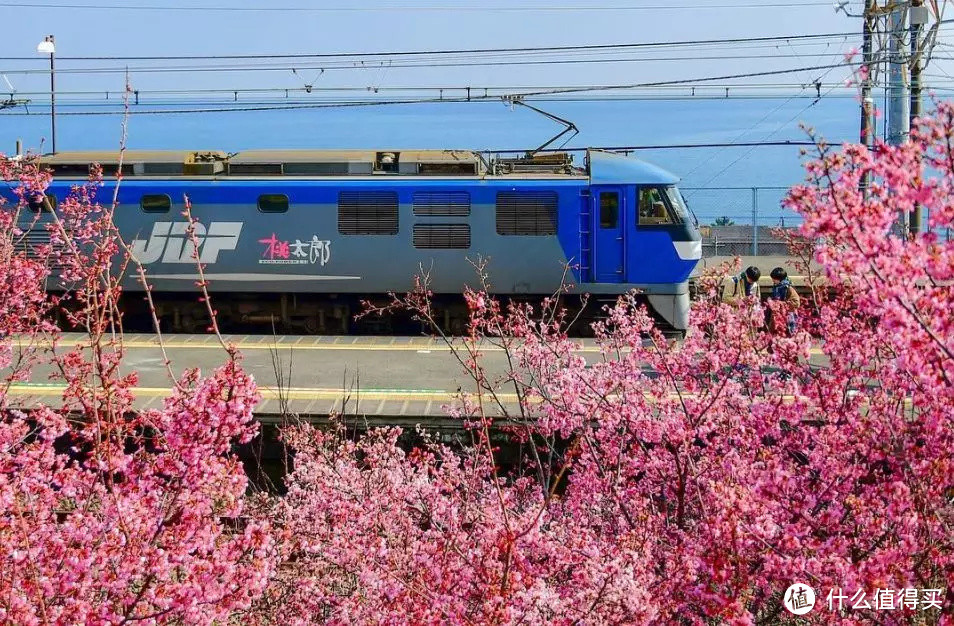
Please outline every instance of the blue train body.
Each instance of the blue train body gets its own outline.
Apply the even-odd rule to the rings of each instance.
[[[688,278],[701,255],[700,238],[676,189],[677,177],[640,160],[606,152],[587,151],[586,168],[575,168],[565,155],[489,161],[472,152],[253,152],[227,155],[219,153],[127,153],[114,221],[146,269],[157,294],[190,292],[197,276],[182,210],[187,195],[198,223],[199,255],[214,292],[233,294],[295,294],[294,306],[310,318],[319,310],[306,307],[309,296],[369,295],[410,290],[415,275],[427,271],[434,293],[457,294],[478,282],[473,263],[482,258],[497,294],[543,295],[555,292],[563,280],[572,283],[574,291],[612,295],[639,288],[659,315],[679,330],[687,327]],[[116,155],[61,153],[43,158],[56,177],[46,194],[63,199],[92,160],[103,162],[105,172],[116,171]],[[98,197],[105,202],[112,197],[115,181],[107,177]],[[49,217],[24,214],[35,233]],[[142,289],[131,276],[126,285],[129,290]]]

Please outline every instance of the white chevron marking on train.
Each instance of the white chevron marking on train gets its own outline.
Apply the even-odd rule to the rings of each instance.
[[[290,281],[307,280],[318,281],[341,280],[359,280],[363,277],[357,276],[325,275],[293,274],[251,273],[206,273],[203,277],[207,280],[236,281]],[[177,280],[188,280],[195,281],[200,279],[199,275],[194,273],[186,274],[167,274],[149,273],[148,277],[154,279]]]

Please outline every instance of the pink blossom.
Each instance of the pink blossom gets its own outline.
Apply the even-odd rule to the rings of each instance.
[[[954,583],[952,480],[954,473],[954,291],[954,244],[931,233],[899,237],[895,225],[917,201],[930,213],[932,229],[947,229],[954,223],[954,108],[944,103],[904,146],[845,146],[837,151],[819,141],[819,157],[806,165],[807,183],[794,187],[785,203],[805,218],[794,252],[821,263],[823,276],[809,274],[814,290],[804,301],[796,336],[785,336],[785,303],[725,303],[715,296],[725,268],[705,278],[685,341],[673,345],[655,327],[638,293],[623,297],[594,328],[601,352],[595,363],[581,358],[558,310],[500,303],[485,289],[464,294],[471,311],[468,337],[456,350],[472,381],[452,413],[470,429],[455,450],[430,440],[406,453],[396,429],[376,430],[350,441],[341,430],[291,429],[284,434],[297,455],[286,496],[263,509],[280,529],[281,564],[256,614],[262,621],[425,623],[773,623],[783,614],[781,593],[794,582],[809,582],[816,590],[927,587],[949,589]],[[394,300],[426,321],[434,321],[425,278],[414,293]],[[513,367],[505,373],[488,369],[480,349],[491,343],[507,352]],[[492,429],[523,445],[506,471]],[[855,623],[864,616],[816,612],[812,623]],[[824,368],[814,365],[813,346],[823,350]],[[864,172],[872,177],[866,193],[858,189]],[[909,619],[901,613],[883,618],[894,624]],[[515,402],[497,401],[503,392],[518,396]]]
[[[116,305],[121,291],[113,265],[124,258],[110,209],[95,204],[96,178],[59,203],[54,220],[45,224],[52,243],[31,256],[17,242],[21,235],[15,216],[25,214],[24,198],[44,191],[51,178],[30,159],[0,162],[0,172],[6,182],[15,182],[20,204],[0,206],[0,335],[6,382],[29,379],[31,370],[41,365],[54,372],[51,379],[66,386],[62,402],[52,406],[33,405],[29,412],[13,411],[4,384],[0,394],[5,410],[0,422],[0,623],[111,624],[134,620],[148,624],[225,622],[261,594],[272,571],[273,540],[268,523],[245,518],[246,475],[231,451],[233,442],[246,441],[257,431],[251,415],[258,398],[254,383],[232,356],[206,379],[191,371],[177,381],[176,391],[162,409],[140,412],[132,410],[138,376],[120,372],[124,354]],[[48,351],[41,346],[58,342],[59,329],[48,320],[58,310],[71,326],[87,332],[86,346]],[[76,286],[61,296],[47,296],[43,281],[58,277]]]

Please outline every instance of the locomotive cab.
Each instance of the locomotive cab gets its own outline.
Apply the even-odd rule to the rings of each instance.
[[[683,330],[687,327],[689,306],[688,279],[701,256],[701,237],[676,185],[678,177],[649,163],[621,155],[593,150],[589,152],[590,196],[585,199],[581,208],[581,256],[580,279],[593,293],[618,293],[623,289],[637,289],[645,295],[654,310],[675,329]]]

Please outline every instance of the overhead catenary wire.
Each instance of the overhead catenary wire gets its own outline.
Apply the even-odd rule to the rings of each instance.
[[[362,52],[224,54],[206,55],[187,54],[173,55],[145,55],[81,56],[57,56],[59,61],[153,61],[176,60],[241,60],[264,59],[294,59],[299,58],[314,59],[386,57],[405,57],[435,55],[439,56],[458,55],[478,55],[499,53],[516,54],[634,49],[645,48],[661,48],[712,45],[732,45],[750,43],[818,40],[849,37],[857,38],[859,33],[853,32],[799,33],[783,35],[686,40],[550,46],[536,46],[418,50]],[[24,60],[37,61],[37,56],[22,57],[0,57],[0,61]],[[945,20],[941,23],[950,23],[954,20]]]
[[[730,162],[700,185],[698,187],[705,187],[752,153],[756,146],[752,146],[746,151]],[[779,132],[800,117],[809,109],[813,107],[821,100],[823,96],[821,96],[799,111],[789,119],[778,126],[772,131],[764,138],[767,140]]]
[[[568,59],[556,60],[496,61],[444,62],[421,64],[400,64],[353,66],[336,66],[328,67],[315,65],[297,66],[291,68],[287,65],[234,65],[155,67],[147,66],[129,67],[67,68],[57,69],[57,74],[93,75],[98,74],[124,74],[128,72],[139,74],[169,73],[252,72],[285,72],[290,69],[331,71],[336,70],[371,70],[412,68],[475,67],[545,65],[568,65],[614,63],[624,63],[734,60],[764,58],[766,57],[743,55],[711,55],[703,57],[662,57],[615,59]],[[49,74],[49,70],[37,69],[11,69],[3,72],[12,75],[42,75]],[[790,58],[784,56],[768,58]],[[804,55],[810,57],[818,55]]]
[[[577,64],[608,64],[631,63],[735,60],[756,59],[761,61],[789,59],[816,58],[822,54],[816,51],[805,51],[801,53],[771,53],[780,49],[778,44],[741,45],[732,47],[731,52],[719,53],[714,50],[696,50],[694,54],[682,54],[675,56],[643,55],[637,56],[618,56],[621,51],[560,53],[556,58],[549,54],[537,56],[522,53],[518,59],[506,54],[485,55],[470,57],[415,57],[402,62],[389,59],[366,60],[314,61],[281,61],[230,63],[187,63],[129,66],[85,65],[85,61],[71,61],[69,67],[61,67],[58,73],[72,74],[135,73],[244,72],[280,72],[317,71],[319,75],[329,70],[385,70],[402,68],[421,69],[445,67],[517,66],[524,65],[539,66]],[[6,65],[5,73],[26,74],[48,74],[47,68],[13,67]],[[802,43],[796,45],[819,45]],[[848,43],[847,37],[842,43]]]
[[[472,94],[465,97],[447,98],[412,98],[381,100],[347,101],[333,103],[273,104],[251,106],[222,106],[172,110],[166,109],[130,109],[132,115],[147,115],[267,111],[343,107],[361,107],[415,104],[459,102],[475,102],[500,100],[502,95],[532,99],[584,93],[596,94],[606,92],[642,88],[697,84],[718,81],[787,74],[805,71],[843,67],[853,67],[863,65],[861,61],[845,60],[839,63],[818,65],[806,67],[670,80],[617,85],[584,86],[539,90],[531,90],[507,94],[484,95]],[[62,115],[117,115],[112,111],[66,111]],[[5,115],[24,115],[17,112]]]
[[[285,66],[226,66],[204,67],[148,67],[132,68],[126,67],[104,68],[88,68],[84,69],[68,68],[56,71],[59,74],[87,74],[135,72],[140,73],[169,72],[230,72],[239,71],[243,72],[256,71],[287,71],[290,67]],[[738,78],[779,75],[840,67],[842,63],[835,63],[765,71],[734,74],[730,74],[705,80],[726,80]],[[49,70],[3,70],[7,74],[48,74]],[[502,61],[489,63],[478,63],[474,65],[503,65],[510,66],[522,64],[518,62]],[[675,84],[682,84],[686,82],[691,82],[695,79],[687,79],[683,81],[658,81],[658,85]],[[297,66],[297,69],[330,69],[318,66],[308,67]],[[454,66],[438,64],[423,66],[428,68],[450,66]],[[698,60],[690,58],[671,59],[674,60]],[[535,61],[523,62],[529,64],[543,63]],[[379,69],[376,65],[367,69]],[[349,66],[345,69],[360,69]],[[608,85],[609,90],[616,87]],[[859,61],[853,65],[863,64]],[[653,61],[661,59],[647,59]]]
[[[640,87],[650,87],[668,85],[682,85],[707,82],[782,75],[801,72],[835,68],[860,66],[864,64],[862,61],[845,60],[839,63],[815,65],[803,67],[730,74],[700,78],[691,78],[649,82],[626,85],[607,86],[592,88],[581,87],[565,89],[532,91],[520,95],[526,96],[550,95],[600,91]]]
[[[56,57],[61,61],[117,61],[121,60],[166,61],[272,60],[283,59],[321,61],[297,69],[339,69],[328,65],[327,59],[343,64],[354,58],[373,59],[395,56],[414,60],[386,67],[457,67],[471,65],[540,65],[576,63],[617,63],[663,61],[721,60],[755,58],[764,59],[787,59],[819,56],[810,52],[769,55],[722,55],[702,54],[680,57],[605,58],[606,56],[628,54],[632,49],[654,51],[691,46],[696,50],[711,47],[743,48],[754,46],[771,47],[771,42],[802,46],[823,45],[834,40],[846,41],[857,33],[829,34],[711,40],[691,42],[659,42],[530,48],[504,48],[467,51],[404,51],[388,53],[291,54],[265,55],[186,55],[122,57]],[[657,96],[598,92],[643,89],[672,90],[703,83],[709,88],[724,88],[713,83],[817,70],[827,68],[826,75],[838,68],[862,65],[848,62],[723,76],[625,85],[535,85],[492,87],[383,87],[374,91],[388,92],[415,91],[423,93],[447,90],[473,90],[496,89],[528,92],[519,95],[535,101],[548,102],[562,101],[566,102],[620,99],[649,99]],[[298,109],[379,106],[447,102],[489,101],[498,99],[500,94],[486,97],[462,98],[391,98],[362,102],[347,100],[317,102],[301,100],[282,105],[272,102],[242,102],[243,106],[203,105],[175,110],[131,110],[132,114],[149,115],[289,110]],[[610,146],[602,149],[623,151],[706,148],[753,148],[722,169],[717,176],[759,147],[784,146],[807,146],[813,143],[792,140],[629,146]],[[269,92],[300,92],[303,88],[270,87],[254,89],[139,90],[143,96],[153,93],[178,94]],[[247,64],[227,70],[218,67],[156,68],[127,68],[133,71],[254,71],[265,67]],[[732,95],[733,98],[753,97],[788,98],[777,110],[794,99],[804,97],[806,87],[801,84],[785,83],[784,88],[801,88],[796,94]],[[550,55],[604,55],[596,59],[556,58],[506,60],[506,54]],[[370,92],[368,87],[314,87],[307,92]],[[767,83],[731,84],[723,86],[734,90],[740,88],[761,89],[776,88]],[[122,112],[102,111],[69,111],[63,115],[118,115]],[[472,55],[461,59],[447,61],[428,57],[428,55]],[[102,94],[101,89],[81,92],[57,92],[58,96],[71,94]],[[827,98],[843,84],[833,83],[825,85]],[[5,60],[27,60],[38,63],[35,57],[11,57]],[[114,106],[76,102],[76,107]],[[154,106],[179,106],[184,103],[169,102],[165,104],[150,102]],[[662,96],[677,99],[717,96]],[[276,69],[287,72],[289,65],[276,63]],[[381,69],[372,59],[365,69]],[[357,69],[351,60],[352,65],[342,65],[340,69]],[[76,68],[76,74],[85,69],[103,70],[108,68]],[[813,106],[814,102],[800,111],[798,115]],[[499,150],[493,152],[519,152],[515,150]],[[61,72],[70,73],[72,68],[64,68]],[[33,73],[46,74],[48,70],[40,70]],[[780,126],[767,137],[781,131]],[[75,106],[69,102],[63,102],[63,106]],[[45,96],[49,92],[35,92]]]
[[[800,94],[796,94],[785,100],[773,109],[767,112],[757,121],[736,136],[732,143],[735,144],[750,132],[797,98]],[[713,152],[683,176],[688,177],[710,162],[717,156],[723,153],[726,148],[724,147]],[[815,104],[821,99],[821,81],[827,77],[836,68],[831,68],[826,71],[814,82],[814,86],[818,89],[818,96],[810,105],[798,113],[796,117]],[[748,153],[731,162],[710,179],[710,182],[729,169],[748,154]],[[837,85],[837,84],[826,92],[826,96],[832,92]],[[770,137],[781,129],[781,127],[779,127],[768,136]],[[802,94],[807,89],[810,85],[805,85],[802,89]],[[791,119],[786,124],[791,123]]]
[[[345,100],[332,98],[304,99],[269,99],[235,100],[213,99],[149,99],[131,107],[130,114],[136,114],[135,108],[158,107],[218,107],[216,111],[246,110],[250,107],[276,107],[268,110],[294,110],[320,104],[326,108],[358,106],[366,104],[446,104],[489,103],[501,98],[487,97],[473,98],[469,101],[455,97],[442,99],[426,98],[377,100],[373,99]],[[625,94],[615,95],[534,97],[529,101],[541,103],[601,103],[626,102],[736,101],[781,101],[786,104],[796,100],[816,100],[815,94],[786,94],[693,95],[685,94]],[[122,102],[110,101],[67,100],[57,99],[58,116],[62,109],[114,109],[117,114],[123,107]],[[32,106],[38,106],[47,112],[31,112],[32,115],[48,115],[49,99],[39,101],[34,97],[31,101]],[[856,93],[827,94],[826,99],[853,100],[857,98]],[[951,87],[937,87],[936,91],[949,91],[954,89],[953,83]]]
[[[803,140],[791,139],[787,140],[778,140],[754,142],[740,142],[736,143],[718,142],[687,143],[677,144],[652,144],[613,146],[589,146],[585,148],[556,148],[537,150],[541,152],[578,152],[588,149],[618,152],[632,152],[642,150],[681,149],[718,148],[727,147],[780,147],[803,146],[814,146],[814,142]],[[527,152],[527,148],[512,148],[508,149],[497,149],[481,150],[481,152],[493,154],[521,154]]]
[[[791,58],[818,57],[818,53],[800,55],[783,54],[779,55],[745,55],[741,54],[727,55],[715,55],[709,54],[694,56],[579,59],[484,60],[480,59],[441,61],[430,60],[410,63],[362,64],[349,63],[341,65],[321,64],[291,66],[284,63],[225,65],[138,66],[93,67],[65,68],[58,70],[58,74],[79,74],[83,75],[132,72],[137,73],[248,72],[284,72],[290,70],[316,70],[322,72],[329,70],[372,70],[406,68],[426,68],[482,66],[554,65],[575,64],[706,61],[742,59]],[[824,69],[838,66],[831,64],[769,71],[754,75],[763,75]],[[5,74],[48,74],[47,69],[5,69]],[[935,57],[940,60],[954,60],[953,56]]]
[[[46,9],[134,11],[231,12],[289,12],[442,12],[454,11],[487,12],[566,12],[591,11],[630,11],[760,9],[793,8],[831,6],[830,2],[823,0],[789,0],[761,2],[725,2],[717,4],[685,4],[669,3],[649,5],[569,5],[513,6],[464,5],[459,3],[455,6],[388,5],[363,7],[359,6],[269,6],[251,7],[216,5],[130,5],[91,3],[9,2],[0,2],[0,7]]]
[[[530,98],[587,93],[595,93],[638,88],[696,84],[716,81],[788,74],[802,71],[857,66],[860,62],[845,60],[840,63],[819,65],[806,67],[691,78],[618,85],[587,86],[525,91],[505,95],[512,97]],[[211,107],[175,110],[145,110],[132,108],[129,112],[135,115],[154,115],[184,113],[203,113],[280,110],[343,107],[347,106],[360,107],[406,104],[420,104],[438,102],[476,102],[501,99],[501,95],[470,95],[466,97],[448,98],[430,98],[343,102],[334,104],[324,103],[288,105],[269,105],[234,107]],[[116,115],[113,111],[66,111],[63,115]]]
[[[442,61],[438,60],[423,60],[407,63],[394,63],[387,61],[369,63],[341,62],[337,64],[322,64],[292,65],[285,63],[232,64],[207,64],[160,66],[147,65],[139,66],[73,67],[59,69],[58,73],[81,74],[123,73],[127,72],[142,73],[228,72],[317,70],[321,72],[332,70],[370,70],[414,68],[514,66],[537,65],[563,65],[698,61],[798,59],[819,57],[819,53],[785,54],[709,54],[666,56],[579,58],[510,60],[503,58],[486,58]],[[10,74],[42,74],[49,72],[44,69],[9,69],[4,72]]]
[[[782,36],[700,40],[669,42],[641,42],[629,44],[609,44],[573,46],[505,48],[489,48],[469,50],[403,51],[391,53],[358,53],[275,55],[241,55],[133,57],[127,59],[168,59],[283,58],[287,57],[300,58],[333,57],[341,58],[342,54],[353,54],[360,56],[389,54],[402,55],[417,55],[489,53],[499,54],[505,51],[525,51],[529,53],[551,54],[555,51],[573,51],[588,54],[606,54],[601,51],[653,46],[707,45],[711,44],[724,45],[728,42],[738,42],[739,46],[772,41],[793,45],[792,39],[799,41],[798,45],[806,45],[805,39],[812,41],[820,37],[837,37],[844,38],[855,33],[824,33]],[[515,88],[517,95],[542,101],[546,98],[556,101],[559,96],[581,93],[606,92],[651,88],[658,89],[683,88],[701,83],[713,83],[721,80],[732,81],[747,77],[761,77],[839,67],[845,64],[822,65],[702,78],[623,85],[597,85]],[[251,103],[243,102],[243,106],[226,107],[218,103],[199,109],[145,111],[140,109],[134,113],[143,114],[221,112],[249,110],[274,110],[320,106],[362,106],[396,104],[411,104],[419,102],[459,102],[460,98],[441,98],[418,99],[402,98],[380,101],[358,101],[259,103]],[[629,61],[651,61],[664,60],[657,57],[635,59],[549,59],[534,61],[515,61],[511,59],[499,64],[512,65],[522,63],[608,62]],[[141,68],[141,71],[245,71],[271,68],[253,66],[234,67]],[[307,93],[344,90],[377,92],[386,91],[394,93],[401,92],[403,88],[333,87],[310,86]],[[722,57],[710,55],[693,57],[675,57],[671,60],[686,60],[732,58],[753,58],[747,55],[726,55]],[[59,73],[114,71],[110,68],[62,68]],[[237,101],[239,92],[261,92],[261,89],[247,88],[243,89],[221,89],[214,91],[221,94],[232,93]],[[750,83],[744,85],[730,83],[725,85],[725,89],[762,88],[762,85]],[[452,87],[408,88],[420,92],[439,92],[456,89]],[[602,99],[635,99],[630,95],[606,95]],[[280,92],[293,93],[297,88],[271,88],[272,93]],[[72,57],[76,59],[119,59],[125,57]],[[425,67],[437,67],[442,66],[426,59],[421,59]],[[493,88],[482,87],[458,87],[459,90],[488,90]],[[283,71],[289,70],[287,63],[274,68]],[[800,56],[799,55],[773,55],[780,59]],[[496,98],[504,94],[495,94],[491,97],[485,94],[484,99]],[[377,70],[379,65],[359,66]],[[186,90],[170,91],[164,93],[186,93]],[[113,114],[106,111],[82,113]],[[572,97],[563,97],[563,101],[574,101]],[[105,93],[98,90],[91,90],[87,93]],[[148,94],[149,90],[141,90],[136,93]],[[486,63],[479,59],[471,64]],[[601,99],[591,95],[587,100]],[[46,74],[47,70],[43,69],[36,72]],[[347,69],[354,69],[355,65],[348,65]],[[106,90],[105,95],[108,100],[110,92]],[[96,106],[82,102],[82,106]],[[124,72],[130,68],[115,69]],[[807,52],[806,56],[818,56]],[[34,92],[43,96],[46,92]],[[326,68],[315,66],[319,71]],[[768,58],[763,54],[757,58]],[[60,57],[61,61],[71,57]],[[173,107],[179,103],[168,103]],[[161,89],[154,93],[163,93]],[[777,97],[773,94],[765,97]],[[646,98],[659,96],[642,96]]]
[[[520,91],[519,95],[540,99],[547,93],[554,102],[559,94],[586,93],[600,91],[617,91],[653,88],[661,90],[665,89],[684,88],[688,85],[701,89],[709,86],[696,85],[701,82],[713,83],[719,80],[736,81],[743,77],[762,77],[772,75],[792,73],[828,68],[841,67],[844,63],[829,64],[769,71],[711,77],[699,79],[687,79],[671,81],[659,81],[655,83],[643,83],[627,85],[598,85],[543,87],[528,87],[514,88],[514,91]],[[332,92],[339,91],[372,92],[386,91],[394,93],[421,92],[436,92],[442,94],[446,91],[483,91],[486,99],[492,87],[400,87],[329,87],[309,86],[305,91],[310,94],[314,92]],[[240,93],[275,93],[284,92],[286,96],[286,101],[281,103],[257,103],[263,106],[270,105],[267,109],[300,108],[306,108],[314,102],[289,102],[287,98],[289,94],[301,90],[294,88],[274,87],[276,88],[222,88],[215,90],[194,90],[194,93],[208,93],[231,94],[236,102]],[[370,104],[398,104],[429,101],[433,99],[412,100],[405,98],[397,101],[371,102],[338,101],[330,103],[313,103],[317,104],[333,104],[337,106],[366,106]],[[768,87],[772,84],[752,83],[740,84],[736,82],[725,83],[725,88],[735,90],[734,97],[741,97],[737,90],[747,88],[752,89]],[[248,106],[223,108],[221,103],[216,102],[209,105],[217,105],[208,112],[214,112],[230,110],[248,110]],[[602,99],[635,99],[632,95],[617,95],[607,96]],[[154,93],[190,93],[190,90],[154,90]],[[103,93],[108,101],[110,91],[89,90],[85,93]],[[442,102],[459,100],[459,98],[442,97],[435,99]],[[156,114],[165,113],[174,113],[179,111],[162,110],[153,112]],[[244,66],[240,69],[261,69],[256,66]],[[183,71],[192,71],[206,68],[183,68]],[[678,60],[688,60],[696,57],[679,57]],[[618,44],[608,44],[594,47],[616,46]],[[283,64],[278,69],[287,70],[287,65]],[[184,112],[205,112],[205,109],[193,111],[181,111]],[[613,61],[617,59],[600,59],[597,61]],[[148,90],[137,91],[137,93],[148,94]],[[657,98],[661,96],[641,96],[645,98]],[[666,45],[686,42],[666,42]],[[166,69],[164,68],[144,68],[148,70]],[[803,92],[806,85],[801,83],[800,87]],[[657,60],[658,56],[650,59],[638,59],[641,60]],[[772,94],[765,97],[775,97],[780,94]],[[515,62],[510,60],[507,64],[511,66]],[[723,97],[728,97],[730,93],[726,91]],[[713,58],[711,54],[701,58]],[[46,92],[34,92],[38,95],[42,95]],[[728,40],[705,40],[723,42]],[[209,70],[218,70],[223,68],[216,67]],[[96,106],[93,104],[83,104],[83,106]],[[505,94],[497,93],[494,98]],[[684,98],[688,96],[682,95],[675,97]],[[748,38],[762,40],[768,38]],[[420,51],[410,51],[411,55]],[[808,52],[808,56],[818,56]],[[167,103],[172,106],[180,103]],[[595,46],[584,46],[584,48],[592,48]],[[484,50],[503,50],[500,48]],[[245,106],[253,103],[243,102]],[[767,58],[764,54],[758,58]],[[799,97],[798,93],[790,97]],[[596,100],[594,96],[587,100]],[[545,48],[550,51],[556,48]],[[60,70],[67,73],[71,70]],[[562,100],[573,100],[568,97]],[[94,71],[102,71],[102,67]],[[66,96],[68,92],[60,92]],[[698,97],[693,93],[690,97]],[[137,111],[141,113],[148,113],[145,111]],[[791,45],[791,41],[784,42]],[[781,55],[786,57],[795,55]],[[740,57],[746,55],[734,55]],[[553,62],[550,60],[542,62]],[[42,73],[46,73],[45,68]]]
[[[639,42],[627,44],[607,44],[571,46],[492,48],[425,51],[402,51],[387,53],[338,53],[277,55],[166,55],[159,57],[130,57],[126,59],[234,59],[303,58],[342,59],[347,54],[353,54],[357,58],[377,57],[379,61],[369,64],[359,64],[337,61],[343,64],[337,68],[323,61],[321,65],[296,67],[301,70],[352,69],[381,69],[379,63],[387,63],[387,67],[445,67],[479,65],[499,65],[503,66],[581,63],[614,63],[761,58],[797,58],[799,54],[768,55],[764,54],[752,55],[741,54],[723,55],[704,54],[695,56],[579,59],[510,59],[492,61],[485,58],[471,58],[462,60],[438,61],[422,55],[489,54],[497,55],[519,51],[521,55],[565,53],[582,54],[618,54],[620,50],[638,48],[719,45],[734,44],[735,48],[768,45],[772,42],[782,42],[791,47],[795,45],[817,45],[819,38],[837,37],[846,40],[851,33],[822,33],[779,36],[656,42]],[[274,65],[202,66],[167,67],[61,68],[59,74],[123,73],[130,71],[141,73],[172,72],[188,73],[195,72],[226,72],[285,71],[291,69],[287,63]],[[407,64],[398,64],[380,59],[381,54],[410,56],[414,61]],[[815,70],[821,66],[812,66],[758,73],[759,76]],[[46,68],[37,70],[8,70],[9,73],[26,73],[47,74]],[[75,59],[118,59],[123,57],[71,57]],[[559,90],[568,93],[579,91],[579,87],[567,87]],[[222,90],[218,93],[232,92],[237,101],[239,89]],[[622,86],[609,85],[595,88],[617,90]],[[321,87],[312,86],[307,92],[322,91]],[[276,88],[287,93],[295,89]],[[733,74],[728,79],[739,80]],[[59,57],[62,62],[70,57]]]
[[[210,96],[221,95],[233,98],[237,95],[248,95],[267,96],[271,94],[312,94],[408,92],[433,93],[471,92],[476,93],[492,92],[506,94],[516,91],[557,89],[565,89],[583,86],[596,88],[602,85],[499,85],[485,86],[481,85],[391,86],[373,87],[357,85],[345,86],[313,86],[310,91],[304,87],[248,87],[144,89],[135,89],[142,96],[164,95],[169,96]],[[734,83],[725,84],[711,83],[696,88],[700,95],[691,97],[733,97],[740,90],[773,90],[796,89],[800,94],[805,83]],[[121,99],[124,91],[91,89],[73,90],[58,90],[57,96],[90,96]],[[655,91],[672,91],[685,92],[688,87],[681,85],[656,87]],[[49,96],[49,90],[36,91],[17,91],[21,96]],[[776,98],[787,94],[763,94],[758,97]],[[732,90],[733,96],[725,96],[724,91],[727,87]],[[948,76],[944,82],[954,81],[954,77]],[[702,90],[712,90],[712,94],[707,95]],[[832,85],[826,82],[824,89]]]

